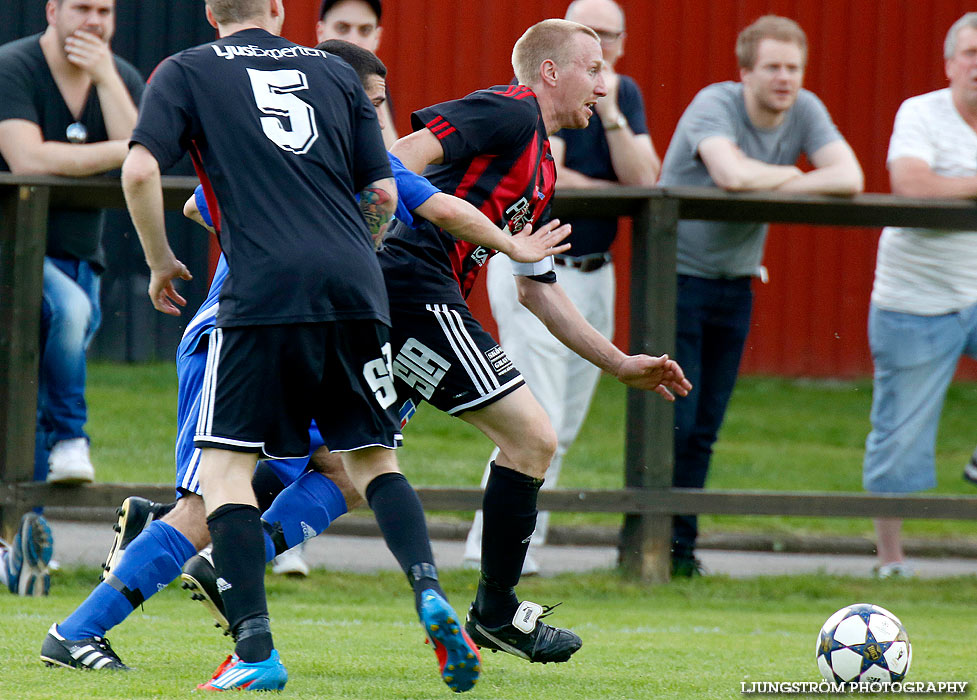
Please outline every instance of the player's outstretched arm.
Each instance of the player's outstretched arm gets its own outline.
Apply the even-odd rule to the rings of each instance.
[[[154,156],[143,146],[136,144],[132,148],[122,167],[122,184],[129,213],[138,234],[151,274],[148,292],[154,307],[159,311],[171,315],[180,315],[177,305],[186,306],[186,300],[174,289],[173,280],[177,278],[188,280],[193,279],[186,266],[174,256],[166,237],[163,212],[163,198],[159,165]]]
[[[626,355],[589,324],[559,285],[536,281],[527,277],[516,276],[516,284],[520,302],[541,320],[550,332],[566,346],[588,361],[608,372],[627,385],[636,388],[654,391],[671,402],[676,394],[685,396],[692,388],[678,364],[666,356]]]
[[[683,370],[677,362],[670,359],[668,355],[652,356],[642,355],[626,355],[614,374],[617,379],[626,385],[634,388],[654,391],[667,400],[674,401],[675,395],[686,396],[692,388],[691,383],[685,378]]]
[[[502,252],[517,262],[536,262],[550,255],[562,253],[569,249],[570,244],[559,245],[571,232],[570,225],[560,226],[556,219],[534,233],[530,224],[512,237],[497,227],[488,217],[467,201],[447,194],[438,192],[430,197],[413,211],[420,216],[452,234],[456,238]]]

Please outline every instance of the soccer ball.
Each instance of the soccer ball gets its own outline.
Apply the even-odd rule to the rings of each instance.
[[[912,657],[912,649],[905,629],[899,619],[890,612],[876,605],[859,603],[847,606],[831,615],[821,628],[817,641],[816,658],[818,667],[823,677],[830,682],[860,682],[864,681],[893,682],[902,681],[909,669]]]

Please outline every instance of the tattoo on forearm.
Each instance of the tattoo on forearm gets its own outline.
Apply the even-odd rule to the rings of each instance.
[[[360,194],[359,206],[375,244],[379,246],[390,222],[391,214],[385,209],[391,198],[386,190],[375,187],[364,189]]]

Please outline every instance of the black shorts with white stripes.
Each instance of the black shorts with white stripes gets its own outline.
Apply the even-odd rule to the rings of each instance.
[[[501,347],[482,327],[465,304],[397,303],[391,299],[393,370],[399,406],[409,399],[415,405],[422,400],[449,414],[456,414],[485,407],[525,384],[523,378]],[[408,419],[411,411],[409,406],[401,411],[402,425]]]
[[[390,369],[391,357],[388,326],[376,320],[345,320],[324,323],[218,328],[211,334],[201,394],[199,415],[194,441],[195,446],[256,453],[267,459],[308,456],[310,422],[314,419],[326,444],[335,452],[378,446],[392,448],[401,445],[400,427],[392,412],[403,402],[398,402]]]

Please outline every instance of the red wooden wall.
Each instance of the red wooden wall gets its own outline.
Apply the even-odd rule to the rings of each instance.
[[[794,17],[808,33],[810,55],[805,85],[822,98],[866,170],[866,191],[887,192],[889,187],[884,162],[894,113],[904,98],[945,86],[941,45],[950,24],[974,5],[963,0],[694,0],[622,0],[628,21],[626,51],[617,69],[634,77],[644,91],[653,140],[662,157],[679,116],[696,92],[709,83],[738,77],[732,48],[738,31],[762,14],[773,13]],[[765,262],[770,271],[770,284],[758,285],[753,326],[743,367],[746,372],[794,376],[859,376],[872,372],[866,334],[867,311],[879,230],[774,226],[771,231]],[[511,79],[509,56],[513,43],[529,25],[544,18],[562,15],[569,0],[501,0],[466,3],[449,0],[385,0],[380,56],[389,68],[398,130],[407,132],[411,110]],[[287,0],[286,36],[301,43],[312,43],[318,0]],[[617,251],[619,283],[617,344],[627,346],[627,282],[630,260],[627,236],[620,236]],[[493,326],[482,289],[471,300],[477,316]],[[973,365],[963,372],[977,378]]]

